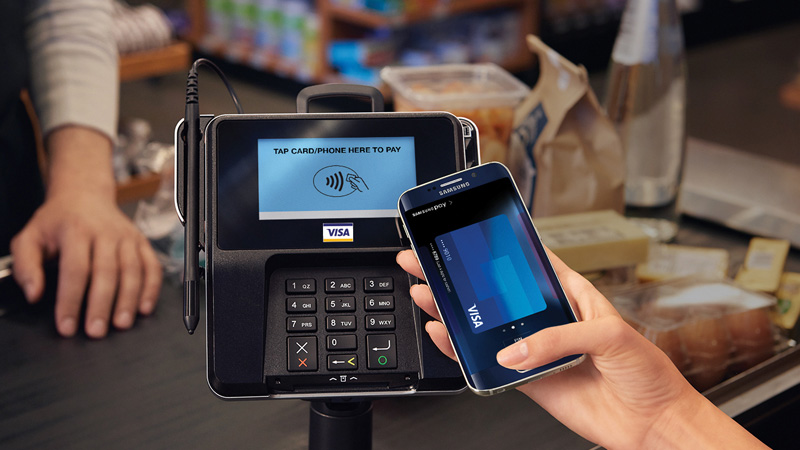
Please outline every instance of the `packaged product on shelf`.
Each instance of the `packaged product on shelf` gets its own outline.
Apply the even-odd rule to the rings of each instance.
[[[479,15],[471,16],[470,25],[470,42],[473,62],[490,62],[501,64],[509,60],[519,50],[520,25],[519,14],[504,11],[487,15]]]
[[[708,280],[692,277],[661,282],[656,282],[614,292],[609,298],[625,320],[638,331],[664,351],[692,384],[700,391],[708,390],[728,377],[752,367],[776,354],[787,345],[772,322],[769,315],[776,302],[774,297],[744,289],[726,280]]]
[[[257,67],[264,66],[274,60],[280,49],[281,35],[281,29],[283,21],[283,12],[281,8],[281,0],[258,0],[256,15],[256,21],[254,39],[253,65]]]
[[[773,321],[779,326],[785,330],[793,330],[797,323],[800,312],[800,273],[787,272],[782,275],[779,288],[776,294],[778,300],[773,316]]]
[[[404,12],[405,8],[403,0],[363,0],[364,6],[369,9],[386,14],[395,14]]]
[[[481,64],[464,64],[417,67],[386,67],[381,72],[381,77],[392,90],[395,111],[414,111],[429,110],[448,111],[457,116],[461,116],[471,119],[476,125],[479,131],[479,141],[482,161],[496,161],[507,163],[508,145],[514,108],[528,92],[528,87],[499,66],[489,63]]]
[[[633,267],[647,260],[648,256],[649,239],[640,228],[615,211],[606,210],[539,218],[533,222],[544,244],[571,268],[581,273],[586,273],[625,267]]]
[[[255,30],[258,8],[255,0],[233,0],[233,17],[232,42],[243,45],[252,45],[254,41]]]
[[[234,9],[232,0],[206,0],[206,10],[207,26],[205,35],[201,43],[201,47],[211,51],[215,51],[228,42],[229,42],[232,36],[233,10]]]
[[[328,58],[331,66],[340,69],[353,66],[364,67],[382,67],[390,64],[396,59],[396,44],[388,30],[378,30],[370,36],[362,39],[344,39],[331,41],[328,48]]]
[[[650,249],[647,261],[637,266],[636,271],[637,278],[642,282],[659,281],[693,275],[701,276],[712,279],[721,279],[727,277],[729,262],[729,252],[724,249],[685,246],[679,245],[654,243]]]
[[[750,242],[744,263],[736,275],[735,282],[748,289],[753,290],[773,293],[778,289],[781,277],[790,246],[789,241],[763,238],[753,238]]]
[[[538,82],[515,111],[508,164],[522,195],[534,217],[538,217],[606,209],[622,212],[624,205],[624,183],[625,177],[624,154],[619,137],[612,123],[605,114],[589,84],[586,69],[570,62],[544,44],[537,36],[527,36],[528,48],[538,56],[540,71]]]
[[[297,78],[298,80],[311,83],[316,78],[319,73],[321,68],[320,61],[320,50],[319,19],[317,15],[314,11],[310,11],[306,18],[302,36],[302,56],[298,67]]]

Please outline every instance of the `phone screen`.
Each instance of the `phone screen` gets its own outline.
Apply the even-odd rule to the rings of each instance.
[[[468,382],[476,390],[487,391],[550,371],[576,359],[576,355],[524,373],[506,369],[496,363],[496,355],[499,350],[546,327],[574,322],[575,318],[513,182],[503,167],[496,163],[461,172],[464,182],[446,187],[434,183],[417,189],[401,200],[401,213],[440,311],[447,326]],[[415,205],[413,198],[422,202]]]

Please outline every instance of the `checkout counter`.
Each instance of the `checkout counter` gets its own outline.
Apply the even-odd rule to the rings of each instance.
[[[140,318],[133,330],[112,333],[103,341],[92,341],[81,335],[72,339],[59,338],[52,324],[53,291],[38,305],[7,311],[0,321],[0,445],[4,448],[231,448],[302,449],[308,446],[309,403],[301,400],[247,401],[221,401],[209,391],[205,378],[205,340],[187,335],[180,322],[182,315],[182,287],[176,282],[166,282],[163,288],[159,306],[153,317]],[[572,432],[519,392],[510,392],[485,399],[466,392],[458,395],[401,397],[373,401],[373,449],[495,448],[499,438],[507,448],[568,449],[591,449],[594,445]],[[775,428],[792,419],[781,411],[797,410],[800,403],[800,354],[795,347],[752,369],[709,390],[706,394],[727,413],[737,418],[768,443],[780,449],[786,442],[773,441]],[[731,256],[731,267],[738,267],[744,259],[750,236],[704,221],[684,217],[676,242],[681,244],[727,248]],[[800,251],[791,250],[785,270],[800,272]]]

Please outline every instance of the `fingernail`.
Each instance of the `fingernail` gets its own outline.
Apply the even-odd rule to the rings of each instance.
[[[529,353],[527,344],[525,341],[521,341],[498,352],[497,357],[498,363],[503,366],[512,366],[523,362],[527,357]]]
[[[127,311],[124,311],[117,314],[115,322],[118,328],[128,328],[132,326],[133,321],[133,317],[131,313]]]
[[[101,319],[94,319],[87,328],[87,334],[92,337],[102,337],[106,334],[107,326],[105,322]]]
[[[23,289],[27,300],[30,301],[33,299],[35,292],[35,286],[33,282],[31,281],[26,281],[23,285]]]
[[[59,323],[59,332],[64,336],[72,336],[76,333],[77,329],[77,321],[71,317],[67,317],[62,319]]]
[[[148,301],[144,301],[140,306],[139,310],[142,314],[146,315],[150,315],[153,311],[155,307],[155,303]]]

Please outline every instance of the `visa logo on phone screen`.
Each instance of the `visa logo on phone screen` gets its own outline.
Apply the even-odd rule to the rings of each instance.
[[[525,252],[531,252],[528,243],[519,241],[507,216],[499,215],[489,219],[437,236],[436,241],[440,254],[465,314],[471,324],[472,332],[476,334],[520,319],[544,310],[547,305],[528,262],[536,259],[532,253],[526,257]]]

